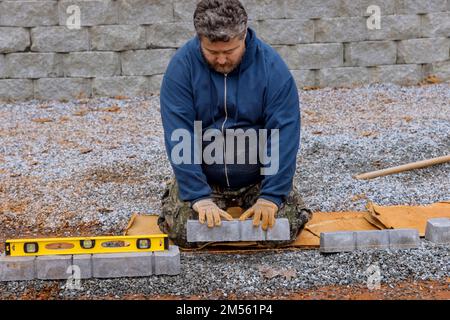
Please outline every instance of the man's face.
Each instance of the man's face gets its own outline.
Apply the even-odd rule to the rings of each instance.
[[[201,46],[203,54],[208,64],[217,72],[227,74],[234,70],[240,63],[245,52],[245,36],[243,39],[239,39],[239,37],[236,37],[227,42],[219,41],[215,42],[211,42],[205,37],[201,37]]]

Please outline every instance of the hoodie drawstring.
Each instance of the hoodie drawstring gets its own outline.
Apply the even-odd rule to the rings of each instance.
[[[239,105],[238,101],[239,95],[239,83],[241,72],[241,65],[240,63],[239,67],[237,79],[236,89],[235,106],[235,115],[234,120],[236,124],[238,120],[239,110]]]

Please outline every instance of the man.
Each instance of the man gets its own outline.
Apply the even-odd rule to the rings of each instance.
[[[290,223],[290,241],[268,242],[261,243],[270,246],[282,246],[296,239],[299,229],[310,219],[311,211],[306,209],[293,183],[300,137],[300,117],[298,93],[295,82],[285,63],[273,48],[259,40],[254,31],[247,27],[247,13],[239,0],[202,0],[198,4],[194,14],[194,25],[198,35],[178,50],[170,62],[162,82],[160,102],[166,149],[176,178],[169,183],[162,199],[162,211],[158,220],[159,227],[180,247],[195,247],[200,245],[186,241],[186,223],[188,219],[196,219],[212,228],[220,225],[222,219],[229,220],[233,219],[226,209],[232,207],[240,207],[246,210],[240,217],[241,221],[252,217],[254,226],[266,230],[274,226],[276,218],[287,217]],[[255,155],[259,156],[255,162]]]

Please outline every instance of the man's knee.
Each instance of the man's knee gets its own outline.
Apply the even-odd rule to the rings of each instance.
[[[184,202],[180,201],[172,204],[172,206],[170,202],[163,206],[160,216],[158,218],[158,224],[160,229],[163,233],[168,234],[169,239],[173,241],[177,245],[185,248],[196,247],[196,244],[191,244],[187,242],[187,238],[186,229],[187,221],[194,218],[195,214],[194,210],[190,206],[189,202]]]
[[[177,200],[173,201],[170,200],[163,203],[158,221],[158,224],[163,224],[165,229],[166,229],[178,232],[181,231],[187,222],[187,220],[194,218],[194,210],[190,206],[189,202],[185,202]]]
[[[302,210],[307,211],[302,215],[306,215],[307,221],[311,218],[311,211],[306,207],[304,202],[297,188],[293,187],[292,191],[291,191],[283,205],[280,209],[278,216],[284,216],[289,219],[293,219],[298,218],[302,214]],[[303,219],[306,217],[302,217]]]

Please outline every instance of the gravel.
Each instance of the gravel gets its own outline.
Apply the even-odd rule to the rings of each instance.
[[[438,246],[423,239],[420,248],[404,250],[370,250],[345,253],[324,255],[315,250],[294,250],[279,252],[258,252],[250,254],[231,254],[183,253],[181,260],[181,274],[177,276],[156,276],[144,278],[130,278],[99,280],[93,279],[81,281],[81,288],[77,290],[64,289],[65,282],[56,282],[56,291],[60,298],[69,299],[79,297],[101,297],[137,295],[150,296],[161,295],[184,296],[197,295],[201,297],[225,298],[230,295],[249,299],[256,295],[269,295],[284,296],[297,290],[328,285],[350,285],[358,283],[374,286],[378,270],[380,283],[394,287],[398,281],[407,280],[412,282],[424,280],[439,280],[449,276],[449,246]],[[31,288],[36,291],[40,291],[47,287],[49,282],[35,280],[27,282],[11,282],[0,284],[0,289],[4,294],[19,296]]]
[[[133,212],[156,214],[161,210],[159,200],[171,171],[164,148],[158,96],[119,99],[103,98],[74,100],[66,102],[33,100],[25,102],[0,104],[0,241],[29,234],[121,234]],[[347,89],[324,89],[300,92],[302,104],[302,143],[295,180],[307,205],[315,211],[334,211],[363,210],[369,200],[381,205],[426,204],[450,199],[449,163],[361,182],[352,177],[356,174],[448,154],[450,149],[450,83],[431,85],[406,87],[379,84]],[[15,296],[27,290],[42,291],[52,282],[59,298],[109,296],[122,296],[127,294],[218,295],[286,294],[294,290],[329,284],[347,285],[367,282],[370,275],[366,272],[369,266],[380,267],[381,283],[392,283],[407,279],[415,280],[444,279],[449,276],[449,246],[436,246],[424,240],[420,248],[409,250],[360,251],[342,254],[322,255],[316,250],[299,250],[245,254],[182,253],[182,274],[174,277],[163,276],[137,279],[82,280],[83,291],[63,290],[64,282],[37,281],[0,283],[0,296]],[[281,270],[281,274],[274,276],[270,270]]]
[[[407,204],[411,205],[428,204],[450,198],[450,163],[419,170],[411,171],[366,181],[353,179],[353,175],[407,163],[450,154],[450,91],[449,84],[421,87],[405,87],[381,85],[339,90],[328,89],[309,92],[303,95],[305,125],[302,134],[302,150],[297,171],[297,182],[307,204],[314,210],[329,211],[364,210],[368,199],[382,205]],[[360,199],[353,202],[355,196]]]

